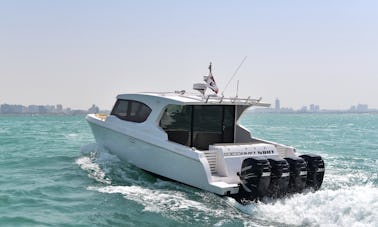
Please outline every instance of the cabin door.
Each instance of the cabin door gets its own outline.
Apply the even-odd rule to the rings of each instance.
[[[217,143],[233,143],[234,139],[234,127],[235,115],[234,106],[212,105],[194,105],[193,108],[192,133],[192,146],[198,149],[203,150],[207,150],[210,145]]]

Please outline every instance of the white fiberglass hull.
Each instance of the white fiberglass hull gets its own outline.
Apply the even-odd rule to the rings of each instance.
[[[195,187],[221,195],[229,193],[233,194],[238,192],[237,184],[229,184],[230,188],[220,187],[213,183],[211,183],[211,169],[204,167],[209,165],[202,162],[207,162],[206,157],[200,153],[195,153],[194,157],[191,149],[183,146],[174,144],[175,147],[191,153],[191,155],[184,155],[179,152],[159,146],[153,143],[153,141],[147,141],[133,137],[109,128],[102,122],[87,116],[87,119],[94,135],[97,143],[107,149],[112,153],[116,155],[122,160],[130,163],[140,168],[158,175]],[[167,141],[166,147],[172,146],[171,142]]]

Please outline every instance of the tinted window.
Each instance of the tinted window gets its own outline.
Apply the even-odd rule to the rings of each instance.
[[[191,106],[187,106],[169,105],[165,110],[161,119],[160,123],[160,127],[164,129],[167,133],[169,140],[174,142],[188,146],[191,146],[191,126],[192,110]]]
[[[235,110],[235,106],[217,105],[194,105],[187,106],[169,105],[164,112],[160,122],[160,127],[167,132],[168,138],[171,141],[191,147],[195,147],[201,150],[208,150],[209,145],[217,143],[233,143],[234,139],[234,130]]]
[[[203,150],[207,150],[210,144],[220,143],[222,142],[223,126],[222,128],[223,116],[223,106],[215,106],[217,105],[211,106],[203,105],[201,106],[193,106],[193,130],[192,145],[198,149]]]
[[[128,117],[128,101],[118,100],[112,112],[113,115],[115,115],[120,118],[124,120]]]
[[[116,116],[121,119],[127,121],[137,122],[140,123],[145,121],[148,117],[151,112],[151,108],[144,104],[140,102],[131,100],[117,100],[117,101],[113,109],[111,114]]]
[[[194,110],[193,125],[193,131],[203,132],[220,133],[221,135],[222,126],[223,110],[223,106],[218,106],[214,105],[214,106],[199,105],[197,106],[193,106]]]

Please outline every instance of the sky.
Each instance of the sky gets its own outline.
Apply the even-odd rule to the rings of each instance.
[[[239,97],[263,97],[263,101],[274,104],[276,98],[280,98],[282,107],[300,108],[305,105],[318,104],[321,109],[348,109],[351,105],[368,104],[370,108],[378,108],[378,0],[332,0],[302,1],[298,0],[222,1],[192,1],[165,0],[161,1],[71,0],[60,1],[38,0],[0,0],[0,103],[31,105],[36,104],[62,104],[66,107],[86,109],[95,104],[104,109],[111,109],[117,94],[150,91],[192,90],[192,83],[202,82],[203,76],[207,75],[209,62],[213,63],[213,74],[220,90],[227,96],[235,96],[237,80],[239,80]],[[226,90],[225,86],[245,56],[246,60]]]

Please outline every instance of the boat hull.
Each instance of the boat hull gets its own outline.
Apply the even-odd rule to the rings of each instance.
[[[206,169],[204,164],[201,162],[207,162],[206,158],[202,155],[198,155],[197,159],[189,156],[186,156],[172,150],[158,146],[148,141],[133,137],[104,126],[99,123],[87,119],[94,135],[96,143],[100,145],[119,157],[123,161],[131,163],[137,167],[147,171],[176,181],[195,187],[215,193],[220,195],[224,195],[231,192],[236,193],[238,189],[226,190],[215,186],[210,183],[211,175],[209,168]],[[183,148],[191,151],[191,148]]]
[[[324,177],[324,163],[320,156],[314,155],[307,155],[304,159],[298,156],[280,157],[279,153],[276,148],[277,144],[260,143],[232,144],[224,144],[212,145],[208,151],[202,151],[169,141],[164,131],[158,129],[154,131],[147,125],[139,124],[138,126],[120,121],[118,118],[110,116],[106,118],[99,118],[95,116],[88,115],[87,120],[91,128],[97,144],[118,156],[121,160],[132,164],[139,168],[160,176],[220,195],[228,195],[242,203],[259,200],[266,196],[274,198],[284,196],[288,193],[300,192],[305,188],[319,189]],[[307,170],[311,173],[307,180]]]

